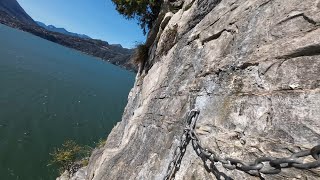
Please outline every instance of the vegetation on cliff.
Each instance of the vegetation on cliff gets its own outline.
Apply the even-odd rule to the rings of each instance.
[[[54,148],[52,152],[50,153],[51,159],[49,163],[49,165],[53,165],[57,166],[60,173],[67,171],[72,174],[75,171],[81,167],[87,166],[89,161],[89,157],[94,149],[98,149],[104,147],[106,140],[102,139],[100,139],[95,143],[95,147],[93,147],[86,145],[80,145],[73,140],[68,140],[63,143],[60,148]]]
[[[82,146],[71,140],[69,140],[62,144],[63,145],[59,148],[55,148],[52,153],[49,154],[52,156],[52,160],[50,161],[50,165],[57,165],[59,168],[60,173],[64,172],[65,170],[70,171],[71,171],[75,164],[79,164],[81,166],[85,166],[89,163],[88,162],[87,156],[88,158],[92,151],[92,148],[88,146]]]
[[[112,1],[116,6],[116,10],[121,14],[128,19],[137,19],[139,22],[139,24],[143,30],[144,34],[146,34],[147,30],[152,28],[154,22],[157,18],[161,8],[161,6],[163,2],[162,0],[112,0]]]

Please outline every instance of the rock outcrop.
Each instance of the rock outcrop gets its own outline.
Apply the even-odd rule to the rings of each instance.
[[[87,171],[87,179],[94,180],[109,179],[147,179],[163,179],[184,128],[184,117],[191,108],[198,108],[201,112],[195,129],[203,144],[209,147],[223,157],[231,157],[251,161],[264,156],[287,157],[296,151],[310,148],[320,143],[320,0],[187,0],[182,2],[175,1],[176,7],[165,15],[153,43],[150,47],[149,58],[142,74],[137,75],[136,83],[129,96],[129,101],[122,119],[109,135],[106,145],[93,153]],[[276,175],[263,175],[259,178],[237,170],[226,170],[218,162],[213,170],[206,170],[202,161],[189,144],[182,160],[180,169],[176,174],[176,179],[305,179],[320,179],[320,168],[311,170],[283,169],[281,173]]]

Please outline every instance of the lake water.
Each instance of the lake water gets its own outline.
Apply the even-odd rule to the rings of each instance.
[[[71,139],[82,145],[92,145],[101,138],[105,138],[116,123],[121,120],[121,116],[127,101],[127,96],[134,82],[135,74],[100,60],[50,42],[24,32],[0,25],[0,154],[0,180],[41,180],[52,180],[56,178],[58,172],[51,166],[47,166],[50,158],[49,154],[54,148],[59,146],[66,140]]]

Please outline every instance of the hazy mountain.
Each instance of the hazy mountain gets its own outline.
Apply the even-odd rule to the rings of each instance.
[[[61,33],[67,35],[83,38],[88,39],[92,39],[88,36],[83,34],[81,34],[70,32],[63,28],[58,28],[53,25],[47,25],[41,22],[37,21],[35,21],[38,25],[50,31],[55,32]]]
[[[4,24],[11,27],[23,30],[32,34],[53,42],[60,44],[64,46],[78,50],[82,52],[102,59],[111,63],[130,70],[137,71],[136,66],[131,63],[130,58],[134,50],[125,48],[118,44],[114,45],[110,44],[107,42],[95,39],[91,39],[90,37],[76,34],[67,31],[63,28],[57,28],[51,25],[47,26],[45,24],[37,23],[26,13],[16,0],[0,0],[0,23]]]
[[[29,16],[19,4],[16,0],[0,0],[0,11],[4,11],[5,12],[9,15],[16,18],[17,19],[26,23],[31,24],[36,24],[33,19]]]

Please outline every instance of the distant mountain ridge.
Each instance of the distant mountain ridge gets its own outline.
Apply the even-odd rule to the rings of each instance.
[[[9,15],[16,18],[17,19],[26,23],[34,25],[36,24],[34,20],[28,15],[16,0],[0,0],[0,11],[4,11],[5,12]]]
[[[130,58],[133,53],[132,49],[123,48],[121,45],[117,44],[114,45],[107,42],[95,39],[79,37],[80,36],[75,35],[76,33],[71,34],[63,28],[57,28],[53,26],[42,27],[35,22],[23,9],[16,0],[0,0],[0,23],[18,29],[25,31],[42,38],[79,51],[100,58],[113,64],[132,71],[137,72],[137,67],[130,60]]]
[[[37,21],[35,21],[38,25],[44,28],[49,31],[61,33],[67,35],[78,37],[86,39],[91,39],[91,37],[87,36],[87,35],[75,33],[67,31],[65,28],[58,28],[53,25],[47,25],[41,22]]]

